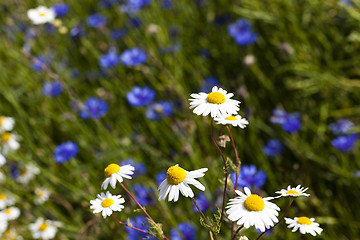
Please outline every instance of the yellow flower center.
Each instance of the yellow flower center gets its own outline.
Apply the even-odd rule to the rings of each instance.
[[[10,133],[5,133],[1,135],[1,140],[6,143],[6,141],[7,143],[10,138],[12,134]]]
[[[302,224],[311,225],[312,221],[307,217],[300,217],[297,219],[297,223]]]
[[[249,211],[262,211],[264,209],[265,205],[265,204],[262,198],[256,194],[252,194],[251,196],[247,197],[244,203],[244,207]]]
[[[167,176],[166,176],[168,184],[173,185],[177,185],[182,182],[183,182],[187,175],[186,171],[180,167],[176,166],[171,166],[167,171]]]
[[[37,194],[37,195],[40,199],[44,194],[44,192],[40,190]]]
[[[27,168],[25,167],[23,167],[20,171],[19,175],[22,176],[24,176],[27,172]]]
[[[5,200],[6,199],[6,195],[4,194],[0,194],[0,200]]]
[[[112,199],[108,198],[107,198],[103,200],[101,204],[104,208],[107,208],[111,206],[114,202]]]
[[[222,94],[218,92],[212,92],[208,94],[207,98],[207,102],[214,104],[221,104],[225,102],[225,96]]]
[[[237,120],[236,117],[232,116],[227,117],[224,119],[228,120],[232,120],[231,121]]]
[[[105,168],[104,173],[105,171],[105,176],[106,178],[111,176],[111,175],[120,171],[120,166],[116,164],[113,163],[109,165]]]
[[[42,223],[39,227],[40,232],[41,231],[45,231],[47,229],[48,225],[44,223]]]
[[[0,124],[2,124],[4,122],[5,118],[6,117],[0,116]]]
[[[294,194],[299,196],[299,193],[297,191],[293,190],[290,190],[285,193],[287,194]],[[297,197],[296,195],[295,197]]]
[[[45,13],[40,13],[40,17],[41,15],[42,17],[46,15]]]
[[[10,208],[7,208],[5,211],[7,215],[10,215],[11,212]]]

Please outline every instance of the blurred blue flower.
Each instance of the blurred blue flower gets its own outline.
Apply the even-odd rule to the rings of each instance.
[[[107,21],[107,19],[103,16],[100,14],[96,13],[92,15],[91,15],[87,18],[87,22],[89,26],[95,28],[99,28],[105,26],[105,25]]]
[[[138,202],[143,206],[151,205],[155,203],[155,199],[153,197],[155,194],[153,190],[154,189],[147,188],[144,186],[139,184],[132,186],[132,191],[133,191]]]
[[[350,121],[346,119],[339,119],[336,123],[332,123],[328,126],[329,128],[333,133],[338,135],[343,134],[348,134],[349,130],[351,130],[354,126],[354,124]]]
[[[213,87],[219,85],[219,81],[214,77],[211,76],[206,78],[202,81],[201,90],[201,91],[207,93],[211,92]]]
[[[52,6],[53,10],[54,9],[56,16],[57,17],[61,17],[65,15],[69,12],[69,8],[70,9],[68,4],[61,2],[59,3],[58,3]]]
[[[146,117],[150,120],[161,120],[164,116],[168,116],[172,115],[173,109],[172,110],[172,106],[169,102],[165,101],[158,101],[148,106],[148,107],[146,111]]]
[[[141,19],[134,17],[130,17],[129,20],[128,24],[132,27],[133,27],[137,28],[141,26],[142,22]]]
[[[126,0],[125,4],[121,8],[123,12],[131,14],[138,12],[141,8],[146,6],[149,5],[152,0]]]
[[[206,195],[202,192],[200,192],[196,198],[195,196],[195,201],[196,201],[201,211],[204,212],[208,209],[210,205],[210,201],[206,198]],[[195,212],[199,212],[197,208],[193,202],[193,209]]]
[[[61,83],[57,81],[53,81],[55,82],[44,82],[42,91],[43,95],[48,96],[59,96],[57,95],[61,94],[63,88],[62,87]]]
[[[78,24],[80,25],[77,25],[73,28],[71,29],[70,34],[73,37],[77,37],[81,36],[85,34],[85,32],[82,26],[83,25]]]
[[[336,138],[331,141],[332,145],[342,152],[346,152],[352,150],[354,146],[356,141],[358,138],[358,134],[351,134],[353,135],[344,136],[340,136]]]
[[[237,187],[245,188],[244,187],[252,188],[252,186],[259,188],[260,188],[265,184],[267,176],[266,176],[265,172],[261,170],[257,171],[257,169],[255,165],[242,165],[238,179]],[[234,172],[230,174],[230,178],[232,181],[235,187],[236,173]]]
[[[78,151],[78,146],[74,143],[70,141],[69,141],[56,146],[54,153],[54,158],[57,163],[62,163],[66,162],[71,158],[75,157],[77,155]]]
[[[128,235],[127,240],[136,240],[151,239],[155,239],[153,240],[157,239],[150,235],[125,226],[125,230],[127,231]],[[132,226],[145,231],[149,231],[149,228],[148,223],[146,218],[142,216],[136,216],[135,219],[133,219],[129,218],[129,221]]]
[[[136,66],[143,63],[147,60],[147,56],[145,52],[142,49],[138,48],[130,48],[132,49],[128,49],[123,52],[120,57],[121,62],[126,66]]]
[[[289,133],[292,133],[298,131],[301,127],[301,123],[300,118],[299,120],[300,115],[299,113],[295,113],[289,114],[284,110],[279,109],[275,109],[274,111],[273,109],[273,116],[271,116],[270,121],[271,123],[280,124],[285,131]]]
[[[44,67],[45,65],[46,67],[46,64],[44,58],[40,56],[39,56],[35,57],[35,58],[32,63],[32,66],[33,70],[38,71],[42,71]]]
[[[166,172],[162,171],[161,171],[156,175],[155,179],[158,187],[162,182],[164,180],[165,180],[167,175]]]
[[[132,106],[137,107],[142,106],[146,106],[152,102],[155,97],[156,94],[154,90],[153,90],[149,87],[145,86],[145,87],[134,86],[127,94],[126,96],[127,100]]]
[[[50,24],[46,24],[45,27],[46,32],[50,34],[54,34],[56,29],[54,25]]]
[[[173,228],[170,233],[171,240],[195,240],[196,238],[196,228],[189,222],[182,222],[184,223],[180,223],[177,225],[177,229]]]
[[[252,33],[252,28],[251,24],[246,21],[245,19],[239,19],[234,23],[230,24],[228,27],[228,34],[234,38],[236,43],[242,46],[245,46],[250,44],[256,41],[257,39],[257,35],[256,33]]]
[[[172,0],[162,0],[162,5],[161,3],[162,8],[166,9],[167,10],[171,9],[172,5]]]
[[[122,29],[115,29],[111,31],[111,35],[110,35],[112,39],[117,40],[127,35],[128,31],[128,30],[124,28]]]
[[[108,106],[106,102],[102,100],[95,97],[90,97],[84,102],[84,106],[80,113],[81,118],[85,119],[90,118],[97,119],[105,115],[108,109]]]
[[[140,162],[136,162],[131,158],[127,159],[126,159],[119,162],[121,166],[122,165],[126,165],[129,164],[135,167],[135,171],[134,172],[133,177],[137,177],[145,174],[146,172],[146,167],[144,163]]]
[[[114,67],[114,66],[118,65],[120,60],[119,57],[114,49],[110,49],[108,53],[101,55],[99,61],[100,66],[104,68]]]
[[[283,146],[281,142],[275,139],[270,139],[263,148],[263,151],[266,156],[270,156],[270,157],[278,155],[283,151]]]
[[[355,4],[351,1],[353,0],[340,0],[340,3],[344,4],[351,7]]]

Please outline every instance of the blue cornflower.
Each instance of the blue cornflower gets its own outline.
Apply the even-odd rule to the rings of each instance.
[[[133,240],[152,239],[157,239],[150,235],[136,230],[125,226],[125,228],[128,234],[127,240]],[[146,218],[142,216],[136,216],[135,219],[133,219],[129,218],[129,221],[132,226],[140,229],[145,231],[149,231],[149,228],[148,223]]]
[[[241,166],[240,174],[239,174],[237,187],[241,187],[242,188],[246,187],[250,188],[253,186],[259,188],[260,188],[265,184],[267,176],[266,176],[265,172],[261,170],[257,171],[257,169],[255,165],[245,165]],[[232,181],[235,187],[236,173],[234,172],[230,174],[230,178]]]
[[[200,192],[196,198],[195,199],[195,200],[197,203],[201,211],[204,212],[208,209],[210,205],[210,201],[206,198],[206,195],[202,192]],[[196,206],[195,205],[194,203],[193,205],[193,209],[194,211],[199,212]]]
[[[128,49],[123,52],[120,57],[121,62],[126,66],[136,66],[143,63],[147,60],[147,55],[142,49],[138,48],[130,48],[132,49]]]
[[[127,35],[128,31],[128,30],[124,28],[122,29],[115,29],[111,31],[111,35],[110,35],[112,39],[117,40]]]
[[[207,93],[211,92],[213,87],[215,86],[219,86],[219,81],[214,77],[211,76],[206,78],[202,81],[201,90],[201,91]]]
[[[105,25],[107,21],[107,19],[103,16],[100,14],[96,13],[92,15],[91,15],[87,18],[87,22],[89,26],[95,28],[99,28],[105,26]]]
[[[42,71],[46,65],[44,58],[40,56],[37,56],[33,61],[32,66],[33,70],[38,71]]]
[[[68,4],[61,2],[56,4],[51,7],[54,9],[56,16],[57,17],[61,17],[65,15],[69,12],[69,8],[70,9]]]
[[[328,126],[329,128],[333,133],[338,135],[343,134],[348,134],[349,130],[351,130],[354,126],[354,124],[350,121],[346,119],[339,119],[336,123],[332,123]]]
[[[270,139],[263,148],[263,151],[266,156],[270,156],[270,157],[278,155],[283,151],[283,146],[281,142],[275,139]]]
[[[257,40],[257,35],[256,33],[252,33],[252,27],[250,23],[249,23],[244,19],[239,19],[234,23],[230,24],[228,27],[228,34],[234,38],[236,43],[243,46],[249,45]]]
[[[128,13],[132,14],[135,13],[141,9],[141,8],[146,6],[149,5],[152,0],[127,0],[123,6],[122,7],[122,11]]]
[[[299,113],[295,113],[289,114],[284,110],[279,109],[275,109],[273,112],[273,116],[270,118],[270,122],[277,124],[280,124],[285,131],[289,133],[292,133],[298,131],[301,127],[301,123],[300,118],[299,120],[300,115]]]
[[[130,159],[127,159],[120,161],[120,165],[125,165],[129,164],[135,167],[135,170],[133,176],[134,177],[140,176],[145,174],[146,172],[146,167],[144,163],[140,162],[135,162],[132,158],[128,158]]]
[[[138,202],[143,206],[145,206],[150,205],[155,203],[155,199],[153,197],[155,193],[154,193],[153,189],[147,188],[144,186],[139,184],[132,186],[132,189],[135,195]]]
[[[169,102],[165,101],[158,101],[148,106],[148,107],[146,111],[146,117],[150,120],[161,120],[164,116],[168,116],[172,115],[173,109],[172,110],[172,106]]]
[[[71,158],[75,157],[76,156],[78,152],[78,145],[70,141],[69,141],[56,146],[54,153],[54,158],[57,163],[62,163],[66,162]]]
[[[135,107],[144,106],[146,106],[152,102],[155,97],[156,94],[155,91],[150,88],[146,86],[144,87],[135,86],[127,93],[126,98],[129,103],[130,104]]]
[[[117,55],[115,50],[111,49],[109,52],[100,56],[99,63],[101,67],[106,68],[112,67],[116,66],[119,62],[120,60],[118,55]]]
[[[162,182],[164,180],[165,180],[167,175],[166,172],[162,171],[161,171],[156,175],[155,179],[158,187]]]
[[[106,102],[102,100],[95,97],[90,97],[84,102],[84,106],[80,113],[81,118],[85,119],[90,118],[97,119],[105,115],[108,109],[108,106]]]
[[[332,145],[342,152],[346,152],[352,150],[354,146],[356,141],[358,138],[358,134],[351,134],[353,135],[344,136],[340,136],[336,138],[331,141]]]
[[[184,223],[180,223],[177,225],[177,229],[173,228],[170,233],[171,239],[172,240],[183,240],[181,239],[188,240],[195,240],[196,238],[196,229],[191,223],[187,222],[182,222]]]
[[[42,91],[43,95],[48,96],[59,96],[57,95],[61,94],[63,88],[62,87],[61,83],[57,81],[53,81],[55,82],[46,82],[44,83]]]

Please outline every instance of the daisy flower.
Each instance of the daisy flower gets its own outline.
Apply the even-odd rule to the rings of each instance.
[[[303,186],[299,185],[296,187],[291,187],[290,185],[286,188],[288,189],[280,189],[282,190],[275,192],[281,195],[275,198],[284,197],[288,197],[286,196],[294,197],[305,196],[307,197],[311,195],[304,192],[309,188],[301,187]]]
[[[46,23],[50,23],[54,21],[55,17],[55,12],[52,8],[48,8],[44,6],[40,6],[34,9],[30,9],[27,11],[27,15],[29,19],[33,22],[33,24],[37,25]]]
[[[8,206],[10,206],[14,204],[15,202],[13,198],[2,193],[0,193],[0,210],[3,209],[4,209]]]
[[[108,191],[107,190],[106,194],[102,192],[101,194],[98,194],[96,199],[90,201],[91,205],[90,208],[94,210],[93,213],[97,213],[102,212],[103,219],[104,218],[111,215],[113,211],[120,211],[125,207],[122,204],[126,201],[120,196],[122,195],[113,195]]]
[[[316,234],[319,234],[320,235],[323,230],[324,229],[320,228],[318,223],[314,222],[315,220],[314,218],[302,217],[296,217],[293,219],[289,218],[285,218],[286,224],[288,224],[288,228],[293,228],[292,231],[293,232],[298,231],[296,230],[300,229],[300,233],[303,234],[309,233],[314,236],[316,236]]]
[[[42,204],[49,199],[50,193],[50,192],[47,188],[41,187],[35,189],[35,193],[36,197],[34,201],[38,204]]]
[[[6,160],[5,156],[0,153],[0,167],[4,166],[6,164]]]
[[[0,132],[12,131],[13,129],[13,127],[15,123],[14,119],[10,117],[0,116]]]
[[[223,89],[215,86],[212,88],[212,92],[208,93],[208,94],[203,92],[191,94],[192,99],[189,99],[190,103],[190,109],[194,108],[193,112],[198,115],[206,116],[210,114],[212,118],[217,118],[223,115],[227,115],[234,114],[239,110],[239,106],[240,102],[236,100],[230,99],[234,94],[232,93],[228,93]]]
[[[11,207],[4,209],[2,212],[6,214],[6,218],[9,222],[9,220],[13,220],[17,219],[20,215],[20,209],[16,207]]]
[[[229,124],[230,124],[235,127],[245,128],[248,123],[249,125],[249,123],[244,117],[243,119],[240,115],[232,116],[234,115],[230,115],[226,116],[223,116],[215,118],[214,120],[218,122],[215,123],[224,125]]]
[[[102,184],[101,189],[107,190],[109,182],[113,189],[115,189],[116,184],[117,180],[119,183],[123,182],[123,178],[131,179],[133,178],[129,175],[133,175],[134,173],[135,168],[132,166],[128,164],[120,167],[119,165],[112,163],[106,167],[104,171],[105,175],[106,178]]]
[[[200,190],[204,192],[205,188],[199,181],[198,182],[195,178],[203,177],[208,169],[207,168],[203,168],[193,171],[187,171],[180,167],[177,165],[170,167],[167,171],[165,180],[163,180],[158,189],[160,189],[159,200],[164,200],[169,194],[168,201],[174,201],[174,202],[178,201],[179,195],[179,190],[183,196],[193,198],[194,194],[192,190],[189,186],[189,184],[193,185]]]
[[[2,238],[2,240],[12,240],[23,239],[16,231],[14,228],[11,228],[7,230],[3,233]]]
[[[59,225],[55,222],[50,220],[45,220],[42,218],[38,218],[35,223],[30,224],[29,227],[32,233],[33,238],[38,239],[40,238],[41,239],[45,240],[52,239],[55,237],[57,230],[57,225]]]
[[[241,240],[247,240],[249,239],[245,236],[242,236],[238,239]]]
[[[26,165],[21,168],[20,173],[16,180],[21,183],[23,184],[27,184],[27,183],[36,176],[34,175],[38,175],[40,172],[39,168],[32,164],[28,164],[30,165]]]
[[[230,200],[226,208],[229,209],[225,212],[228,214],[228,218],[232,221],[237,221],[237,225],[242,225],[246,228],[253,226],[263,232],[267,229],[274,226],[274,224],[278,222],[278,212],[280,209],[277,205],[268,201],[273,199],[273,197],[262,198],[256,194],[252,194],[249,188],[245,187],[244,190],[245,194],[237,190],[234,191],[240,196]]]
[[[0,135],[0,141],[2,144],[2,153],[5,155],[12,151],[13,151],[17,150],[20,146],[21,145],[17,142],[20,138],[17,134],[9,133],[10,132],[6,132]]]

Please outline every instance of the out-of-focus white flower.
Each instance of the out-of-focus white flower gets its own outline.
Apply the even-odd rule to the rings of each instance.
[[[9,206],[13,205],[15,202],[15,200],[10,196],[3,193],[0,193],[0,210],[4,209]]]
[[[243,118],[239,115],[234,116],[232,115],[227,115],[229,116],[224,116],[213,119],[218,122],[215,123],[225,125],[230,124],[234,127],[238,127],[237,126],[241,128],[245,128],[248,123],[249,125],[249,122],[244,118]]]
[[[5,213],[6,217],[8,221],[17,219],[20,215],[20,209],[16,207],[9,207],[5,209],[1,212]]]
[[[1,152],[5,155],[7,155],[9,152],[17,150],[20,146],[18,140],[20,140],[20,136],[19,136],[16,134],[8,132],[6,132],[0,135],[0,141],[2,146],[1,148]]]
[[[282,190],[275,192],[279,194],[281,194],[276,198],[283,197],[288,197],[286,196],[294,197],[305,196],[307,197],[311,195],[304,192],[309,188],[301,187],[303,186],[299,185],[296,187],[291,187],[290,185],[286,188],[288,189],[280,189]]]
[[[38,218],[35,223],[30,224],[29,227],[32,233],[33,238],[37,239],[41,239],[45,240],[52,239],[55,237],[57,230],[58,223],[50,220],[45,220],[42,218]]]
[[[56,14],[55,16],[55,12],[52,8],[48,8],[44,6],[40,6],[34,9],[30,9],[27,11],[27,15],[30,20],[35,24],[37,25],[47,23],[51,23],[54,21]]]
[[[4,166],[6,164],[6,160],[5,156],[0,153],[0,167]]]
[[[29,165],[22,166],[24,167],[20,170],[20,173],[18,177],[15,179],[19,182],[23,184],[27,184],[29,181],[35,177],[35,175],[39,174],[40,172],[39,168],[34,165],[30,164]]]
[[[8,226],[8,222],[6,216],[6,214],[2,212],[0,212],[0,237],[4,231],[5,232]]]
[[[14,119],[10,117],[0,116],[0,133],[8,131],[12,131],[13,129],[13,127],[15,123]]]
[[[36,197],[35,198],[35,203],[40,204],[42,204],[49,199],[50,193],[50,192],[47,188],[41,187],[35,189],[35,193]]]

